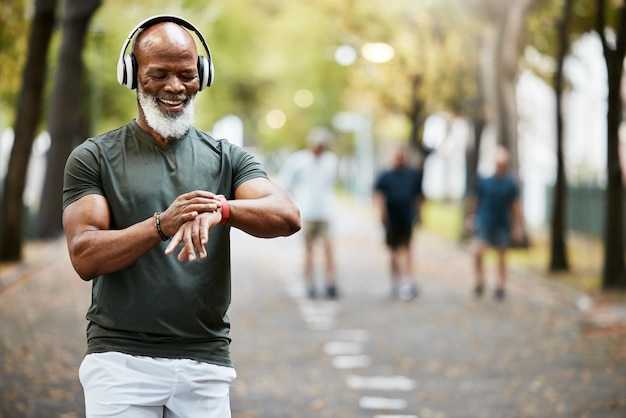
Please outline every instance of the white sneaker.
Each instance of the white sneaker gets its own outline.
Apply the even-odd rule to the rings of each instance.
[[[410,301],[417,297],[419,293],[417,284],[413,281],[406,281],[399,286],[398,291],[398,298],[404,301]]]

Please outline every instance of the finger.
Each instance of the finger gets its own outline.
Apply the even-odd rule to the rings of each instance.
[[[198,197],[208,198],[211,199],[215,197],[215,194],[211,192],[203,190],[196,190],[189,192],[185,193],[179,197],[189,200]]]
[[[193,245],[196,250],[201,251],[203,247],[201,240],[201,218],[199,217],[200,218],[196,218],[192,224],[192,235],[191,233]]]
[[[204,245],[201,245],[198,249],[199,256],[201,259],[205,259],[207,256],[208,255],[206,249]]]
[[[208,241],[208,223],[205,217],[200,217],[198,224],[198,245],[195,247],[198,251],[200,259],[203,259],[207,257],[207,253],[205,245]]]
[[[182,231],[179,229],[173,237],[171,237],[170,242],[166,248],[165,250],[165,254],[168,255],[172,253],[175,249],[181,242],[182,236]]]
[[[204,217],[200,219],[200,241],[203,246],[207,243],[208,243],[209,229],[210,226],[209,219],[205,217]]]
[[[193,231],[192,226],[189,222],[183,226],[184,232],[183,237],[183,241],[184,247],[187,253],[187,257],[188,261],[195,261],[196,255],[194,248],[193,237]]]
[[[198,254],[201,259],[207,258],[208,254],[205,246],[208,241],[208,222],[204,219],[199,222],[198,237],[198,243],[195,248],[198,250]]]
[[[185,247],[182,247],[182,248],[177,257],[178,261],[181,262],[188,261],[189,257],[188,253]]]
[[[195,210],[192,211],[183,213],[181,216],[181,219],[183,223],[188,222],[193,220],[198,216],[199,212]]]
[[[197,201],[192,204],[188,205],[187,211],[192,210],[200,213],[205,212],[212,212],[216,210],[221,206],[221,202],[218,200],[207,200],[202,202]]]

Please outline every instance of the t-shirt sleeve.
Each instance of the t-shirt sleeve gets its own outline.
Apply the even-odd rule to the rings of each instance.
[[[227,144],[229,145],[233,163],[232,171],[233,169],[233,175],[232,188],[233,196],[235,190],[244,183],[255,178],[268,178],[259,161],[251,154],[239,147],[231,144]]]
[[[104,195],[102,184],[100,177],[100,167],[98,155],[98,150],[96,144],[90,141],[86,141],[74,149],[69,156],[65,166],[63,192],[63,209],[80,198],[90,194]]]

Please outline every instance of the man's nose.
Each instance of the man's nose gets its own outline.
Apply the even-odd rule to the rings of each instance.
[[[166,90],[175,94],[183,93],[185,89],[185,86],[181,78],[175,75],[171,75],[168,79],[167,83],[165,87]]]

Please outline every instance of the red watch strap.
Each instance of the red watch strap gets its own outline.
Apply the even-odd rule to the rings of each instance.
[[[225,197],[221,195],[218,197],[222,204],[221,209],[222,218],[218,225],[222,225],[227,223],[229,219],[230,215],[230,211],[229,204]]]

